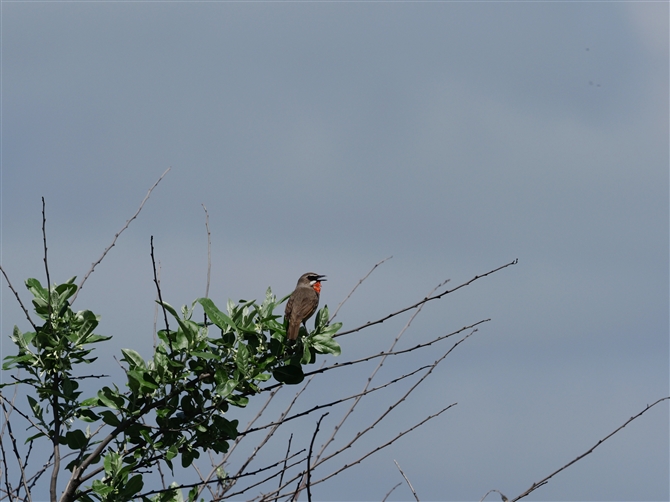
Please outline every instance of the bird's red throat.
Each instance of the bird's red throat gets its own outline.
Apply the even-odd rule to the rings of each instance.
[[[316,292],[320,294],[321,288],[321,282],[315,282],[312,287]]]

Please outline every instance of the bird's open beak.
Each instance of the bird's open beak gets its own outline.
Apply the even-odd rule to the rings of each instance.
[[[318,276],[317,277],[317,281],[320,282],[325,281],[327,280],[325,275],[320,275]]]

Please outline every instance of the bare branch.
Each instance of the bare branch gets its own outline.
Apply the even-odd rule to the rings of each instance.
[[[279,481],[279,486],[281,487],[282,486],[284,474],[287,468],[287,461],[285,460],[283,469],[282,469]],[[290,452],[291,444],[293,436],[293,432],[291,434],[288,441],[287,451],[285,456],[287,459]],[[278,495],[276,499],[275,497],[275,502],[278,502]]]
[[[327,456],[323,457],[319,464],[324,462],[337,455],[343,451],[349,448],[364,435],[375,427],[379,423],[394,409],[408,397],[434,370],[455,348],[477,331],[475,328],[467,335],[454,344],[446,353],[436,360],[433,364],[428,367],[428,371],[402,396],[386,410],[370,425],[366,429],[360,430],[351,441],[335,452]]]
[[[370,389],[368,389],[361,393],[352,395],[324,404],[316,405],[308,410],[298,413],[287,418],[283,414],[278,421],[244,431],[239,434],[241,436],[270,427],[277,427],[287,422],[310,414],[321,409],[334,406],[341,403],[364,396],[392,385],[421,371],[432,367],[428,365],[416,369],[411,372],[401,376],[377,387]]]
[[[150,239],[151,251],[151,257],[154,276],[154,282],[155,282],[159,299],[163,312],[166,329],[169,333],[169,326],[166,309],[163,304],[162,295],[159,282],[157,276],[155,260],[154,253],[153,238],[153,234]],[[172,351],[172,346],[170,337],[168,335],[168,340],[170,343],[170,348]]]
[[[350,408],[337,425],[333,428],[333,432],[329,438],[324,444],[316,457],[316,462],[319,459],[330,443],[331,444],[334,440],[336,435],[344,423],[353,412],[355,408],[362,398],[362,394],[352,404]],[[418,307],[406,324],[396,337],[387,352],[387,353],[391,353],[402,336],[410,326],[413,321],[421,311],[424,305]],[[377,373],[383,365],[387,356],[383,356],[377,366],[368,378],[363,390],[365,392],[368,388]],[[429,296],[436,290],[449,281],[444,281],[430,291]]]
[[[416,429],[432,419],[437,417],[457,404],[458,403],[453,403],[436,413],[428,416],[413,426],[399,433],[395,437],[383,444],[376,447],[372,450],[357,459],[350,464],[346,464],[341,467],[327,476],[312,483],[312,485],[315,485],[325,481],[335,476],[343,471],[360,463],[368,457],[381,450],[389,446],[402,437]],[[278,493],[278,489],[268,494],[261,496],[260,500],[268,500]],[[297,478],[297,476],[285,483],[284,487]]]
[[[307,468],[306,485],[308,498],[308,502],[312,502],[311,489],[311,459],[313,448],[314,442],[318,433],[322,420],[328,415],[328,411],[320,417],[318,421],[310,443],[307,460]],[[296,501],[299,494],[298,491],[294,497]]]
[[[47,289],[49,296],[49,300],[48,305],[51,313],[51,304],[50,297],[51,293],[50,284],[50,276],[48,266],[47,251],[46,228],[45,203],[45,199],[46,198],[42,197],[42,229],[43,237],[44,257],[43,257],[47,282]]]
[[[4,415],[8,433],[12,444],[14,454],[21,474],[20,478],[20,482],[23,486],[26,492],[26,501],[31,502],[32,500],[30,490],[27,485],[26,477],[24,468],[24,464],[19,453],[15,437],[14,437],[11,426],[11,422],[9,418],[9,415],[3,399],[2,407]],[[17,497],[18,495],[18,488],[17,490]]]
[[[303,385],[301,389],[296,393],[287,407],[276,422],[264,427],[257,428],[255,430],[270,427],[270,429],[265,437],[254,449],[250,456],[247,458],[238,471],[238,474],[242,472],[256,456],[260,449],[264,447],[278,428],[286,422],[285,418],[288,414],[300,396],[307,388],[314,377],[310,377]],[[241,441],[242,437],[255,429],[250,429],[251,421],[245,430],[238,435],[235,446]],[[230,452],[228,453],[222,463],[228,459]],[[260,416],[261,410],[254,420],[255,421]],[[235,483],[234,481],[227,489],[229,490]]]
[[[508,500],[506,496],[503,493],[496,489],[491,489],[493,490],[489,490],[480,501],[481,502],[483,502],[490,493],[498,493],[501,497],[502,502],[508,502]]]
[[[437,295],[426,297],[422,300],[410,306],[401,309],[375,321],[369,321],[363,325],[353,329],[335,334],[334,337],[342,336],[353,333],[374,325],[382,323],[389,319],[407,311],[414,309],[421,305],[433,300],[439,299],[464,287],[465,287],[478,280],[510,266],[518,263],[518,259],[515,260],[492,270],[481,275],[477,275],[468,281],[461,284],[450,290],[447,290]]]
[[[324,367],[305,373],[305,376],[311,376],[331,370],[365,362],[380,357],[384,357],[388,355],[399,355],[429,346],[437,342],[455,335],[489,321],[492,319],[485,319],[461,328],[455,331],[436,338],[428,342],[422,344],[418,344],[413,347],[393,352],[382,352],[355,360],[342,363],[335,363],[330,366]],[[269,391],[281,386],[284,384],[278,383],[277,384],[273,384],[261,389],[261,392]]]
[[[350,292],[340,303],[331,317],[328,322],[331,323],[336,316],[340,309],[343,305],[353,294],[356,290],[372,273],[376,268],[385,262],[391,259],[392,257],[391,255],[375,264],[365,276],[358,281],[358,282]]]
[[[207,278],[206,285],[205,298],[209,298],[209,294],[211,271],[211,234],[209,226],[209,215],[207,209],[204,204],[202,204],[206,217],[205,223],[207,234],[207,254],[208,258],[207,265]],[[206,323],[206,317],[205,319],[205,325]]]
[[[129,226],[133,220],[135,220],[141,211],[144,205],[149,198],[152,192],[171,168],[168,168],[159,178],[149,190],[135,213],[115,235],[110,245],[104,250],[102,254],[92,265],[81,281],[70,303],[73,304],[82,288],[84,284],[95,268],[100,263],[115,244],[118,238]]]
[[[386,502],[386,501],[392,492],[398,487],[402,485],[402,483],[397,483],[384,497],[382,500],[382,502]]]
[[[625,427],[630,423],[644,414],[650,409],[663,401],[670,400],[670,396],[659,399],[634,416],[629,419],[619,427],[599,441],[587,451],[578,456],[562,467],[539,481],[532,484],[530,488],[521,494],[511,500],[511,502],[515,502],[527,496],[541,486],[547,484],[550,479],[557,474],[571,466],[573,464],[590,454],[600,445]]]
[[[10,281],[4,268],[0,264],[0,270],[5,278],[9,288],[14,294],[27,319],[35,331],[37,328],[30,317],[29,313],[22,302],[17,292],[12,285]]]
[[[414,497],[417,502],[421,502],[420,501],[411,483],[405,474],[402,470],[397,461],[394,458],[394,462],[396,466],[405,480],[411,490]]]

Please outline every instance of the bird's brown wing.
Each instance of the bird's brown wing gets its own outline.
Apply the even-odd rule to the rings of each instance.
[[[289,323],[287,331],[287,339],[292,340],[297,339],[299,332],[300,324],[313,315],[318,305],[319,295],[311,288],[298,288],[289,299],[285,311],[285,317]]]

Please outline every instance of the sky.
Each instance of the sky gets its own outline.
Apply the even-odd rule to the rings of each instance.
[[[207,270],[206,206],[212,238],[211,298],[222,307],[227,300],[262,298],[268,285],[281,297],[291,291],[302,272],[327,274],[320,301],[334,309],[375,264],[388,257],[343,306],[337,317],[347,330],[416,302],[447,278],[447,289],[518,258],[518,263],[426,305],[399,342],[407,348],[484,319],[492,319],[451,353],[422,385],[345,458],[354,459],[451,403],[459,404],[365,461],[313,489],[315,500],[379,500],[403,479],[392,460],[397,460],[422,500],[479,500],[492,488],[511,498],[582,453],[655,400],[669,395],[669,202],[668,3],[655,2],[1,2],[1,264],[27,304],[26,278],[44,279],[40,197],[46,200],[49,265],[53,282],[82,277],[136,210],[150,187],[170,168],[143,208],[85,284],[74,306],[103,316],[97,333],[113,336],[96,364],[112,374],[123,346],[151,358],[155,309],[149,242],[153,235],[165,301],[179,307],[205,294]],[[533,493],[531,500],[669,500],[668,402],[651,409],[585,458]],[[341,338],[341,362],[385,350],[412,314]],[[333,372],[300,398],[299,409],[361,389],[373,366]],[[341,432],[351,435],[371,422],[410,386],[404,382],[371,397]],[[440,357],[454,343],[446,342],[417,354],[386,361],[377,384]],[[8,338],[14,325],[29,328],[13,295],[3,281],[0,335],[3,357],[14,352]],[[282,456],[291,430],[308,442],[318,417],[311,415],[272,439],[267,459]],[[321,430],[331,432],[345,409],[333,407]],[[405,483],[393,491],[388,500],[414,499]],[[334,461],[315,474],[327,475],[338,466]],[[295,390],[279,393],[282,409]],[[256,408],[236,411],[242,420]]]

